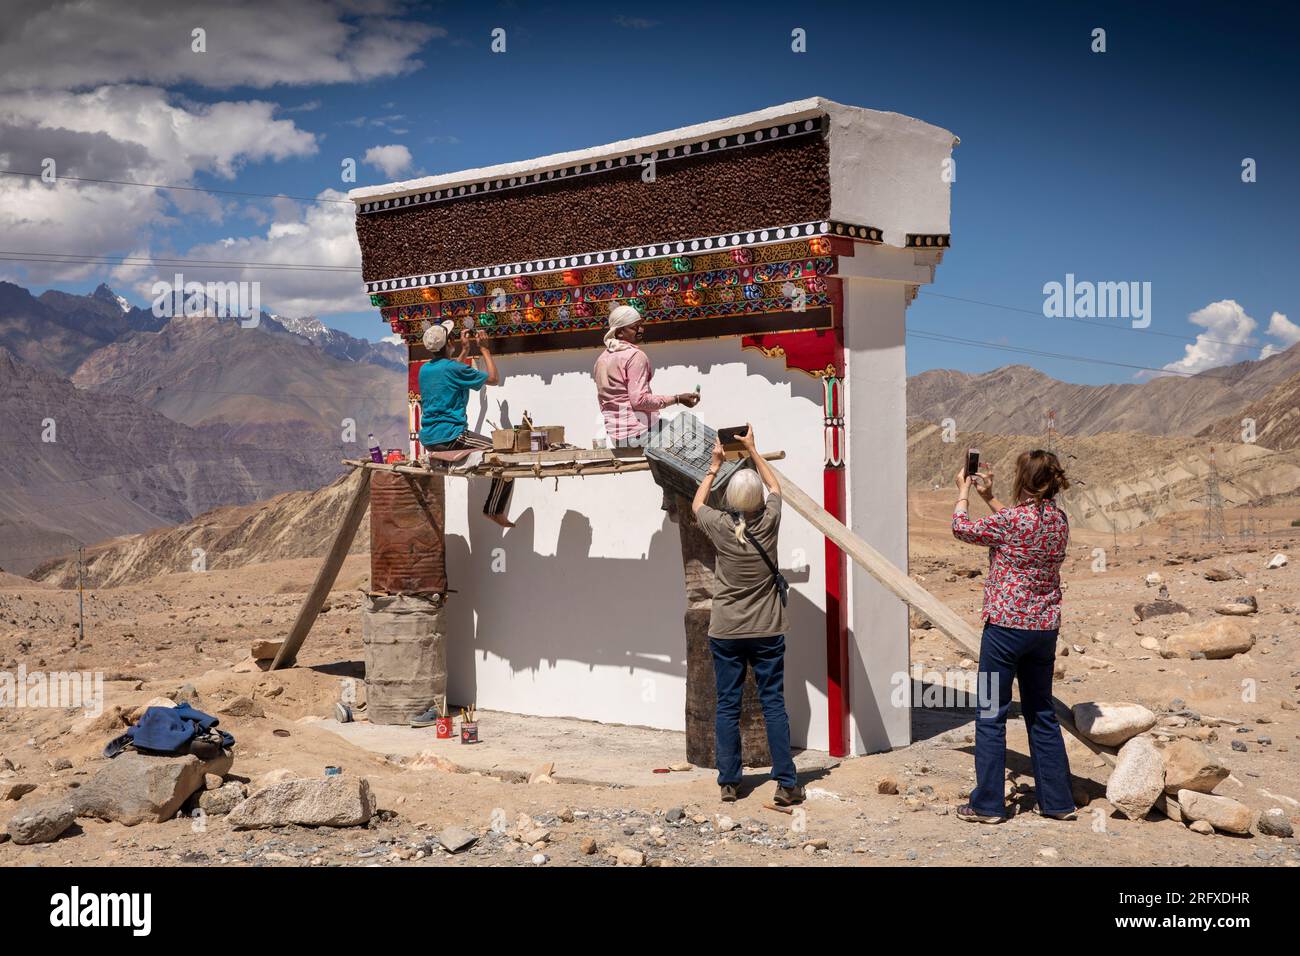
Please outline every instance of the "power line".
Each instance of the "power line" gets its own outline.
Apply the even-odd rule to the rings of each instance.
[[[1203,342],[1237,348],[1257,350],[1261,351],[1268,347],[1237,343],[1197,336],[1189,336],[1145,328],[1137,328],[1075,317],[1061,316],[1060,320],[1099,327],[1113,331],[1121,331],[1159,336],[1190,342]],[[922,295],[999,309],[1006,311],[1020,313],[1038,318],[1046,318],[1040,310],[1033,310],[923,290]]]
[[[246,197],[274,199],[288,199],[297,201],[354,205],[351,199],[325,199],[314,197],[304,197],[281,194],[271,194],[180,185],[104,179],[55,175],[53,179],[74,182],[131,186],[156,189],[197,192]],[[49,180],[43,173],[39,173],[5,169],[0,169],[0,174]]]
[[[1085,363],[1111,366],[1137,370],[1179,375],[1185,377],[1198,377],[1213,378],[1232,383],[1236,380],[1227,376],[1213,374],[1210,370],[1194,372],[1111,361],[1087,356],[1023,348],[979,340],[966,339],[925,330],[907,330],[907,335],[924,339],[998,350]]]

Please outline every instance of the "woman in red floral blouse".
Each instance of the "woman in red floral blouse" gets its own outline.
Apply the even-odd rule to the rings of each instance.
[[[1017,461],[1011,508],[994,497],[992,470],[970,477],[962,469],[956,480],[959,493],[952,520],[953,535],[960,541],[989,547],[990,564],[984,591],[982,638],[979,671],[982,705],[976,719],[975,752],[977,784],[968,803],[956,812],[960,820],[998,824],[1006,819],[1004,795],[1006,721],[1013,678],[1019,682],[1022,711],[1028,733],[1040,814],[1059,819],[1075,819],[1076,810],[1071,793],[1068,760],[1053,704],[1052,679],[1062,599],[1059,571],[1065,556],[1069,533],[1068,520],[1053,498],[1070,485],[1055,454],[1041,450],[1022,452]],[[969,490],[973,484],[993,513],[975,522],[968,515]]]

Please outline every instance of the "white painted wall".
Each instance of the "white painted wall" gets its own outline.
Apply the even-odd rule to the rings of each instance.
[[[447,480],[447,557],[450,588],[448,614],[450,699],[517,713],[571,717],[684,730],[685,687],[684,586],[678,531],[661,509],[662,494],[648,474],[548,480],[518,479],[510,514],[519,526],[505,532],[480,515],[488,481]],[[786,450],[785,473],[820,499],[823,450],[822,383],[802,372],[785,370],[783,361],[740,348],[740,338],[648,345],[658,393],[677,393],[701,386],[703,400],[694,412],[713,427],[753,422],[761,450]],[[827,748],[823,540],[801,517],[786,509],[781,536],[781,566],[792,582],[785,689],[795,745]],[[504,384],[470,397],[470,426],[486,432],[502,420],[502,403],[511,424],[527,409],[538,424],[564,424],[568,441],[588,447],[599,428],[591,370],[597,351],[500,358]],[[790,570],[801,558],[807,571]]]
[[[862,278],[845,278],[846,489],[848,526],[904,571],[908,568],[906,466],[906,374],[904,350],[906,283]],[[906,605],[850,560],[849,604],[851,743],[852,753],[876,752],[910,744],[910,708],[895,706],[891,699],[893,675],[908,673],[909,637]]]

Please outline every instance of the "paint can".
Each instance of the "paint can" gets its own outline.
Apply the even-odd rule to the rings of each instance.
[[[339,776],[342,772],[342,768],[334,765],[329,765],[324,768],[325,776],[329,777],[332,776]]]
[[[478,721],[462,721],[461,726],[461,744],[473,744],[479,742],[478,729]]]
[[[453,736],[453,718],[449,716],[435,718],[436,739],[451,739]]]
[[[534,452],[546,451],[548,447],[548,437],[545,431],[534,430],[530,432],[530,450]]]

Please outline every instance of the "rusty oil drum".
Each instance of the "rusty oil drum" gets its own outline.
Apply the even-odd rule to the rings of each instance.
[[[440,475],[427,477],[377,471],[372,476],[370,504],[371,591],[395,594],[444,594],[448,588],[445,559],[445,497],[444,478]]]

